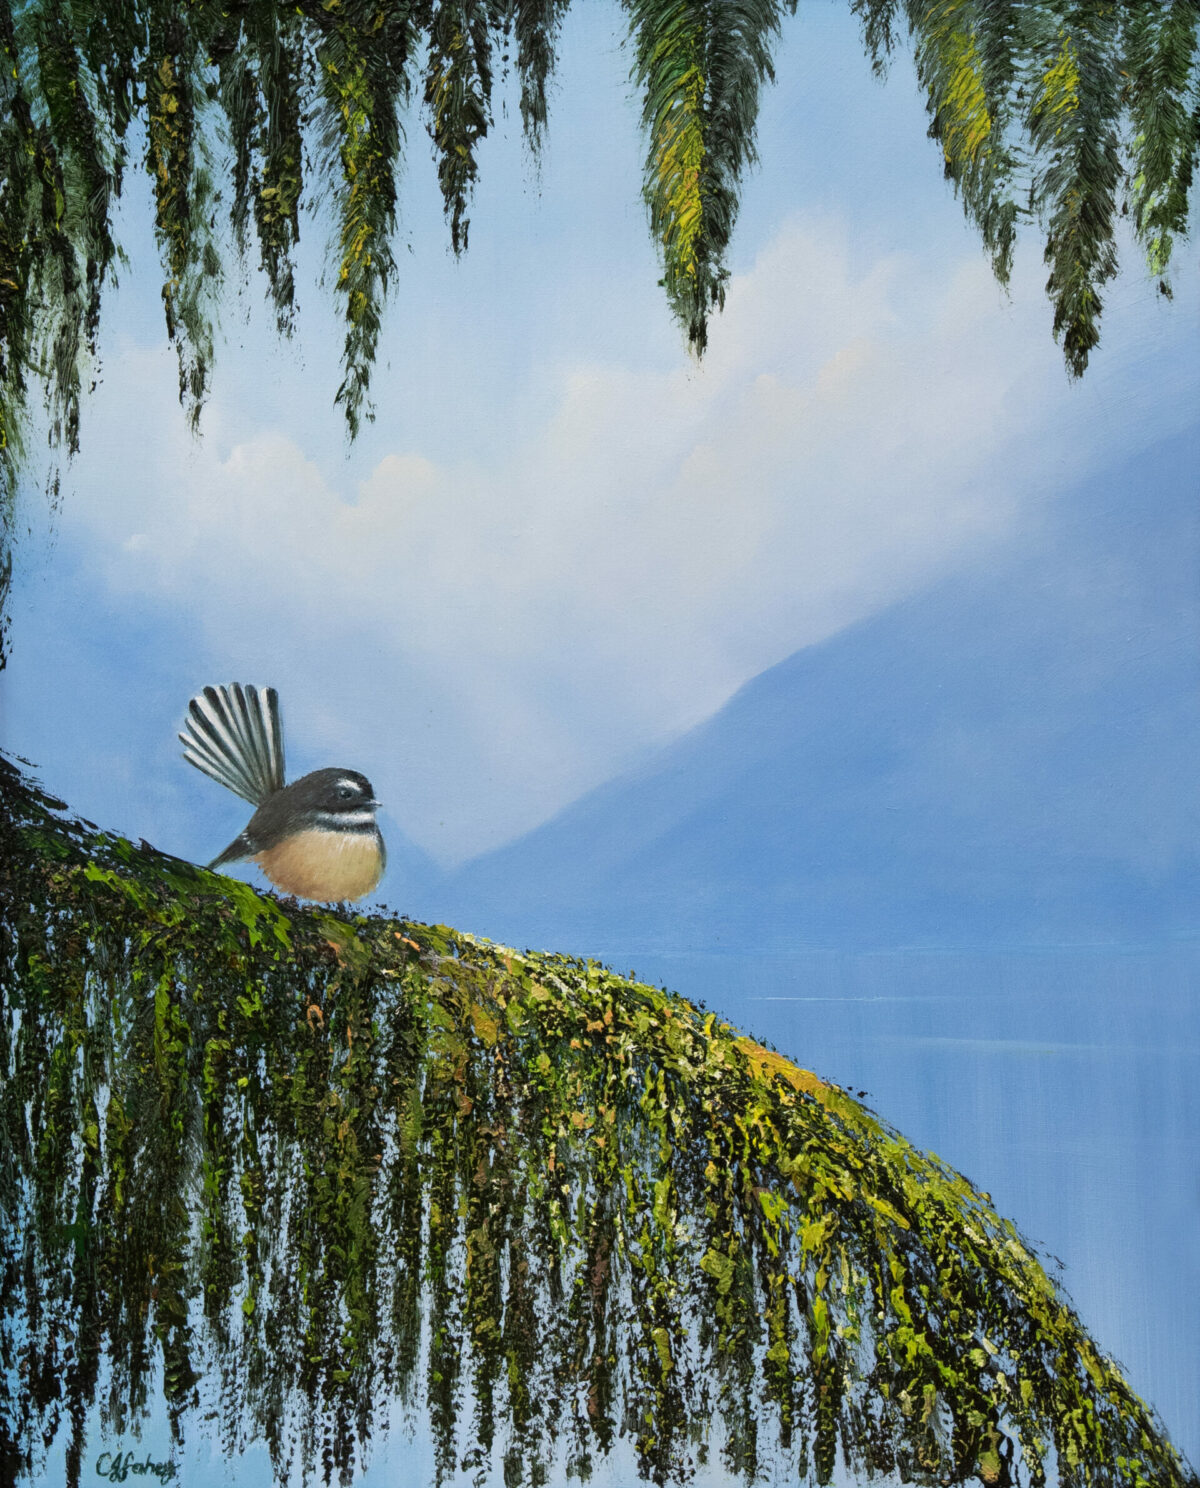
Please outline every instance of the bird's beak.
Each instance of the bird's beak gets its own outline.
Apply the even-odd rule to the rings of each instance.
[[[366,803],[369,808],[378,808],[383,804],[378,799],[372,798]]]

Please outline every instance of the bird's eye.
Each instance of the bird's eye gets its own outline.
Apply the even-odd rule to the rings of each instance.
[[[354,792],[351,787],[343,785],[338,788],[338,794],[340,799],[347,800],[353,798]]]

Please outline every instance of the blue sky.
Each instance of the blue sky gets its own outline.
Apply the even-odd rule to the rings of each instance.
[[[158,268],[141,199],[125,215],[131,264],[103,332],[103,381],[85,416],[84,449],[51,525],[33,483],[24,511],[35,532],[22,545],[3,736],[83,812],[184,855],[207,858],[240,827],[238,802],[180,764],[174,736],[188,696],[208,680],[270,680],[281,692],[293,769],[335,761],[364,768],[388,806],[386,821],[447,867],[512,839],[710,714],[754,674],[1037,530],[1063,489],[1129,460],[1194,421],[1200,375],[1192,352],[1197,294],[1185,272],[1175,305],[1163,305],[1137,267],[1110,292],[1104,343],[1085,382],[1070,386],[1051,338],[1038,244],[1026,244],[1006,300],[945,184],[906,63],[882,87],[870,76],[853,24],[836,6],[806,7],[779,49],[779,86],[765,93],[760,168],[749,183],[733,256],[734,277],[703,368],[690,364],[663,302],[638,190],[641,146],[615,12],[590,5],[570,13],[545,161],[532,173],[509,112],[485,150],[468,257],[452,261],[422,130],[410,130],[400,262],[375,380],[378,419],[349,453],[332,399],[340,334],[318,287],[326,228],[306,224],[296,343],[276,343],[256,276],[232,274],[214,394],[197,443],[174,408],[175,375],[161,326]],[[381,892],[402,904],[405,884],[392,876]]]
[[[1006,843],[998,892],[1008,901],[1030,883],[1041,792],[1067,810],[1079,857],[1138,864],[1186,847],[1197,807],[1186,764],[1197,757],[1196,461],[1200,400],[1194,243],[1180,251],[1173,305],[1158,296],[1126,242],[1127,272],[1108,290],[1102,344],[1084,381],[1070,384],[1052,340],[1039,243],[1022,245],[1008,297],[1000,291],[943,177],[908,63],[876,82],[844,5],[808,4],[786,29],[733,248],[731,289],[702,367],[690,363],[663,299],[639,190],[642,146],[616,7],[590,2],[569,12],[544,161],[531,170],[512,97],[483,153],[467,258],[452,260],[424,131],[409,128],[399,258],[374,384],[378,416],[351,450],[333,403],[341,332],[319,284],[328,227],[305,223],[296,340],[278,344],[258,276],[231,264],[214,392],[195,441],[178,410],[144,189],[133,183],[122,236],[131,260],[102,328],[103,380],[84,412],[83,447],[52,517],[33,478],[24,497],[0,738],[82,815],[185,857],[206,862],[245,824],[245,805],[184,764],[175,736],[191,694],[210,681],[268,681],[281,691],[291,775],[333,762],[363,769],[384,801],[392,864],[379,893],[392,906],[441,917],[436,874],[518,841],[609,782],[653,777],[723,706],[771,667],[812,677],[838,659],[821,705],[839,720],[838,801],[884,813],[877,756],[853,750],[858,707],[870,703],[871,739],[937,740],[917,783],[967,795],[978,841]],[[868,1082],[884,1114],[965,1168],[1066,1259],[1085,1318],[1149,1385],[1193,1454],[1200,1446],[1194,1335],[1180,1321],[1179,1296],[1200,1294],[1194,1257],[1158,1253],[1163,1234],[1195,1233],[1195,1096],[1168,1055],[1196,1043],[1194,1000],[1176,996],[1160,1062],[1143,1077],[1167,1102],[1113,1137],[1110,1195],[1080,1119],[1043,1061],[1026,1061],[983,1111],[954,1104],[964,1065],[917,1066],[867,1037],[816,1052],[758,992],[737,1016],[838,1080]],[[745,824],[770,817],[781,778],[715,753],[713,796],[744,803],[707,827],[722,872],[744,860],[743,898],[788,887]],[[870,837],[869,864],[910,883],[927,919],[963,896],[946,865],[917,884],[932,831],[888,864],[883,830]],[[940,631],[957,661],[915,689],[895,638],[913,634],[934,658]],[[1014,1088],[1043,1161],[1006,1146],[992,1120]],[[645,948],[654,932],[616,899],[604,949]],[[704,915],[671,923],[675,953],[713,949]],[[514,851],[539,912],[538,871],[557,889],[562,861]],[[521,923],[477,920],[461,894],[453,903],[461,929],[520,935]],[[541,913],[536,935],[566,951],[574,921]],[[1109,989],[1105,1024],[1127,1030],[1137,1018]],[[1096,1213],[1145,1223],[1131,1238],[1081,1208],[1094,1191]],[[1027,741],[1052,714],[1055,747],[1031,754]],[[684,961],[654,968],[688,992]],[[1037,997],[1019,1035],[1038,1045]],[[723,972],[694,971],[711,1002]],[[873,1001],[887,978],[879,968],[861,975]],[[1003,998],[987,1038],[1005,1034]],[[683,877],[662,894],[673,915]]]

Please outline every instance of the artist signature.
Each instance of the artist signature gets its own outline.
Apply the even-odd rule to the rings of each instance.
[[[136,1460],[132,1451],[123,1454],[106,1452],[100,1454],[95,1463],[95,1470],[100,1478],[113,1482],[125,1482],[130,1475],[156,1477],[160,1483],[166,1483],[176,1476],[176,1465],[171,1461],[153,1462],[147,1452],[144,1460]]]

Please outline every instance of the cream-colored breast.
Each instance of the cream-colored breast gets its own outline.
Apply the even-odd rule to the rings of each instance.
[[[384,860],[376,834],[311,829],[296,833],[281,843],[258,854],[254,858],[271,882],[286,893],[303,898],[326,901],[360,898],[375,889],[382,875]]]

